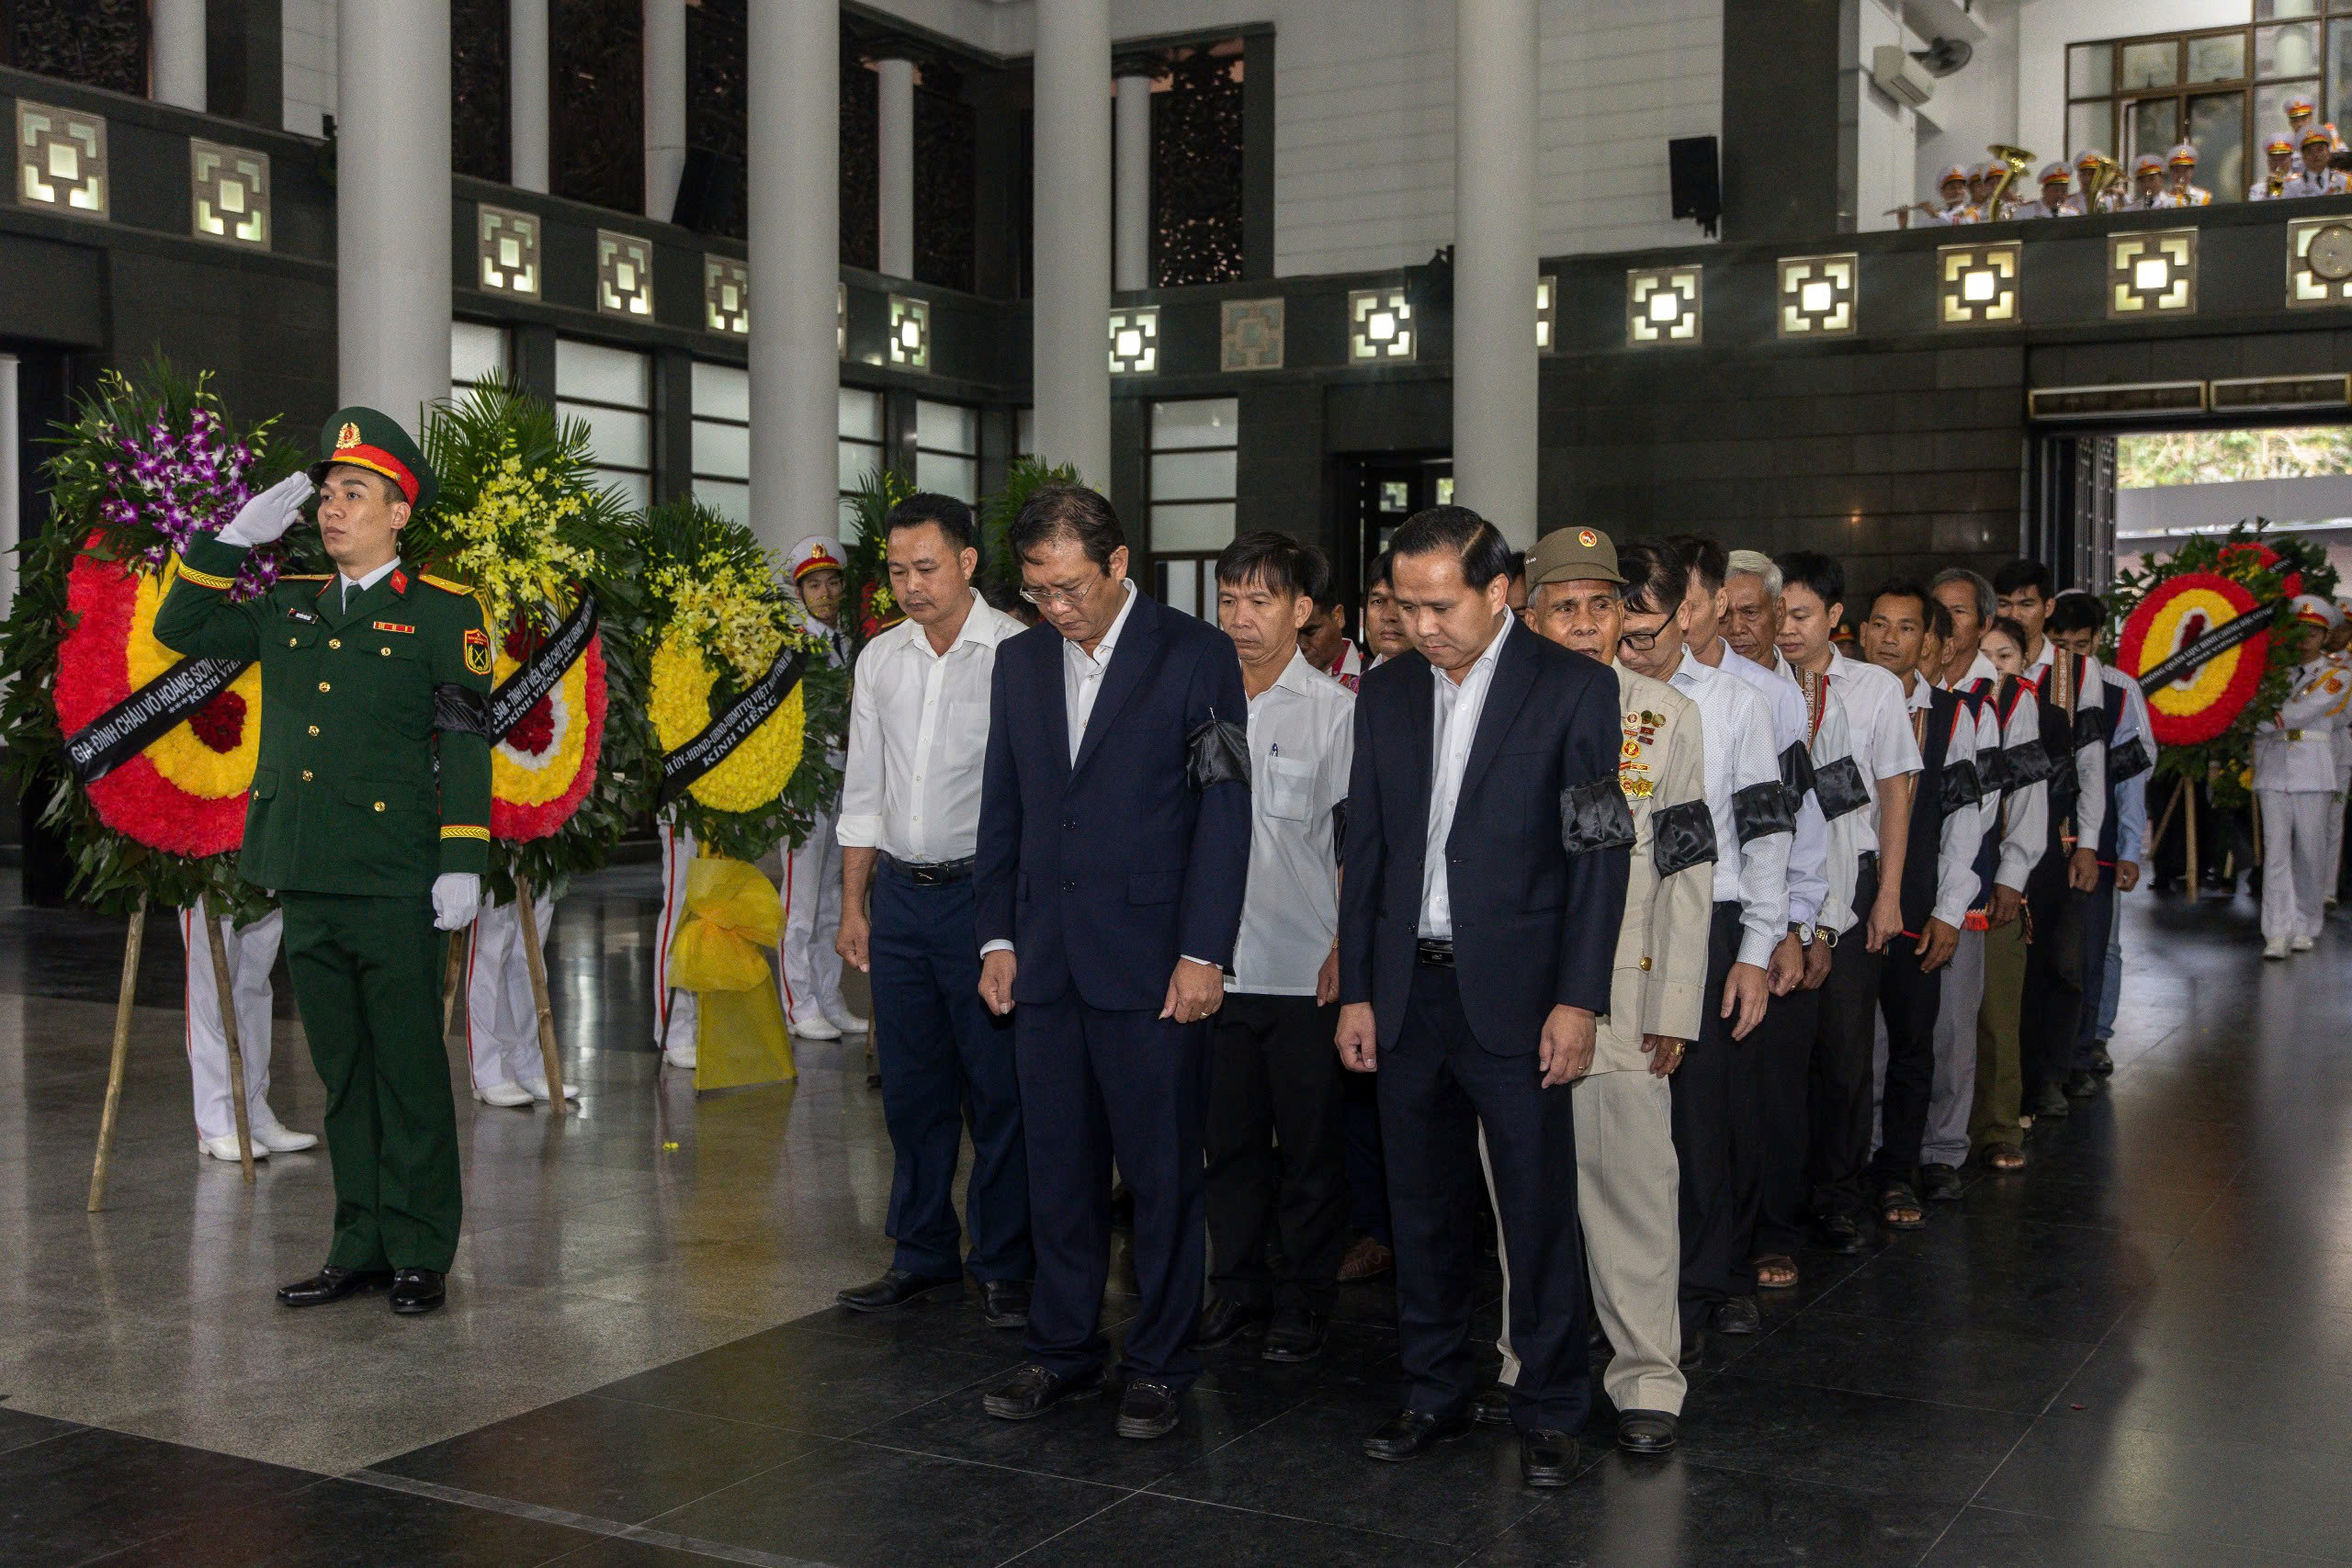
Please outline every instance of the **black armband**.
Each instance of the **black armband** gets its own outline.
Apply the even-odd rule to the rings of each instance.
[[[1216,784],[1238,783],[1247,789],[1251,782],[1247,729],[1242,724],[1217,720],[1213,715],[1193,728],[1187,738],[1186,780],[1194,793],[1201,793]]]
[[[2038,739],[2021,742],[2002,751],[2007,788],[2014,790],[2048,780],[2052,775],[2051,754]]]
[[[434,729],[445,733],[481,735],[492,739],[503,739],[488,737],[488,704],[484,694],[472,687],[456,682],[439,682],[433,687]]]
[[[1941,770],[1939,780],[1940,809],[1947,816],[1977,805],[1983,797],[1983,784],[1974,761],[1970,759],[1961,759],[1950,762]]]
[[[2109,751],[2108,759],[2108,781],[2110,785],[2123,783],[2152,768],[2153,761],[2141,737],[2136,735]]]
[[[2074,748],[2078,749],[2107,739],[2110,731],[2106,708],[2102,705],[2077,711],[2072,717]]]
[[[1612,775],[1564,789],[1560,795],[1561,831],[1564,848],[1570,856],[1596,851],[1629,848],[1635,842],[1636,830],[1618,779]]]
[[[1997,749],[1977,753],[1975,765],[1980,789],[1980,796],[2006,793],[2011,785],[2007,752]]]
[[[1781,782],[1794,798],[1799,800],[1815,786],[1815,775],[1810,750],[1804,740],[1792,742],[1779,757],[1779,772]]]
[[[1815,786],[1825,818],[1833,821],[1870,802],[1867,784],[1855,760],[1849,756],[1838,759],[1816,771]]]
[[[1717,839],[1710,810],[1702,798],[1652,809],[1651,818],[1657,874],[1661,880],[1682,871],[1718,860]]]
[[[1732,803],[1737,840],[1744,845],[1767,835],[1793,831],[1794,816],[1787,792],[1777,780],[1752,784],[1735,793]]]

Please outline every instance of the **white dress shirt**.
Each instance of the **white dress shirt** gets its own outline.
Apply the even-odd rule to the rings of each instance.
[[[2258,791],[2333,793],[2336,786],[2334,730],[2340,724],[2352,699],[2352,680],[2324,657],[2294,668],[2287,698],[2276,715],[2255,729],[2253,747],[2253,787]]]
[[[2105,763],[2108,740],[2098,735],[2084,740],[2077,727],[2075,758],[2078,786],[2073,814],[2076,846],[2096,848],[2104,827],[2108,800]],[[2105,683],[2098,660],[2086,658],[2074,704],[2076,716],[2097,710],[2103,715]],[[2058,650],[2053,641],[2045,637],[2041,653],[2025,672],[2025,678],[2040,691],[2050,677],[2052,662]]]
[[[966,859],[974,853],[990,714],[992,672],[997,644],[1023,629],[1018,621],[993,609],[974,593],[965,621],[946,651],[936,654],[925,629],[910,619],[878,635],[859,654],[853,685],[846,768],[836,836],[843,846],[874,848],[908,863],[934,863]]]
[[[1272,684],[1249,701],[1248,733],[1251,772],[1252,829],[1245,897],[1232,965],[1235,992],[1309,997],[1336,938],[1338,881],[1334,811],[1347,797],[1352,760],[1354,694],[1295,650]]]
[[[1816,795],[1808,789],[1799,802],[1789,855],[1787,920],[1799,926],[1815,924],[1826,891],[1827,830]],[[1761,696],[1770,718],[1776,761],[1792,747],[1806,743],[1808,716],[1803,693],[1776,649],[1773,654],[1779,667],[1769,668],[1739,654],[1725,643],[1719,669],[1738,677]]]
[[[1909,717],[1909,708],[1899,679],[1875,664],[1849,660],[1833,646],[1828,671],[1832,685],[1841,695],[1848,718],[1850,751],[1860,767],[1871,803],[1864,816],[1863,851],[1881,848],[1879,789],[1883,780],[1919,773],[1922,763]]]
[[[1995,807],[2004,813],[1995,878],[1996,885],[2020,893],[2047,847],[2048,784],[2046,780],[2011,788]],[[2001,677],[1987,657],[1980,651],[1962,680],[1962,686],[1987,680],[1993,700],[1986,706],[1998,728],[1998,743],[2005,752],[2040,739],[2039,709],[2022,691],[2005,720],[1997,712]]]
[[[1517,626],[1517,616],[1506,610],[1500,629],[1459,682],[1433,664],[1430,670],[1434,687],[1431,785],[1427,822],[1423,882],[1419,934],[1425,938],[1451,941],[1453,934],[1446,850],[1466,764],[1501,649]]]
[[[1981,778],[1991,761],[2004,747],[1996,704],[1998,679],[1988,661],[1980,653],[1972,667],[1956,681],[1944,685],[1968,702],[1979,678],[1979,665],[1990,679],[1981,701],[1974,701],[1973,723],[1974,755]],[[1973,810],[1976,819],[1973,842],[1979,852],[1986,837],[1994,831],[2000,817],[2001,791],[1987,787]],[[1974,905],[1975,892],[1971,893],[1971,906]]]
[[[338,573],[342,605],[347,607],[350,602],[399,568],[401,559],[396,557],[356,579]]]
[[[1100,689],[1138,593],[1133,580],[1123,580],[1125,601],[1113,623],[1091,655],[1075,640],[1064,639],[1066,710],[1071,761],[1074,765]]]
[[[2117,862],[2137,862],[2143,858],[2147,829],[2145,789],[2154,770],[2151,765],[2126,780],[2110,784],[2110,809],[2118,814]],[[2112,739],[2119,747],[2136,738],[2140,739],[2152,764],[2158,751],[2146,703],[2137,681],[2112,668],[2102,668],[2106,683],[2123,692],[2123,710]]]
[[[1860,854],[1876,842],[1870,834],[1866,810],[1857,807],[1827,824],[1826,888],[1818,921],[1821,930],[1834,934],[1845,931],[1858,920],[1852,900],[1858,886]],[[1823,694],[1821,720],[1814,729],[1810,743],[1816,774],[1830,765],[1852,755],[1851,724],[1836,682],[1826,682]]]
[[[1741,678],[1699,662],[1685,651],[1668,682],[1699,706],[1702,724],[1706,795],[1717,839],[1713,901],[1738,903],[1742,932],[1736,961],[1763,967],[1787,931],[1789,833],[1764,833],[1742,844],[1737,830],[1733,796],[1759,783],[1780,784],[1770,716],[1762,700]]]
[[[1932,917],[1957,931],[1962,927],[1978,887],[1974,863],[1983,842],[1984,820],[1980,803],[1944,814],[1939,828],[1936,891]],[[1957,707],[1943,764],[1947,771],[1964,761],[1973,764],[1977,749],[1977,725],[1964,704]],[[1932,722],[1933,682],[1916,675],[1906,697],[1906,712],[1928,715],[1926,722]],[[1920,790],[1941,789],[1941,780],[1927,778],[1922,773]]]

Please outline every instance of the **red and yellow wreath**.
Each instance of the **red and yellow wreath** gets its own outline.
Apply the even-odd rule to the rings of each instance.
[[[606,717],[607,686],[602,633],[591,637],[583,653],[492,750],[492,834],[498,840],[523,841],[548,837],[568,823],[595,782]],[[543,640],[538,629],[518,615],[499,648],[492,672],[493,686],[514,675]]]

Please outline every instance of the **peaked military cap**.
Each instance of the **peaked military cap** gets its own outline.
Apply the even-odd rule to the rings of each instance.
[[[394,419],[374,409],[353,405],[334,412],[322,429],[319,460],[309,470],[313,482],[322,480],[330,465],[346,464],[365,468],[392,480],[416,511],[429,507],[437,495],[437,480],[415,443]]]

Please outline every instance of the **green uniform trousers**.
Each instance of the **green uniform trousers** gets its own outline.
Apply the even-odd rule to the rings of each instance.
[[[441,985],[447,939],[435,928],[430,897],[346,896],[284,891],[284,944],[290,977],[314,1064],[327,1089],[324,1130],[338,1201],[329,1263],[356,1269],[421,1268],[447,1273],[453,1260],[461,1218],[460,1175],[449,1066],[442,1030]]]
[[[2021,916],[1984,933],[1984,987],[1976,1023],[1977,1060],[1973,1106],[1970,1124],[1971,1144],[1978,1153],[1995,1145],[2023,1145],[2023,1131],[2018,1122],[2023,1088],[2020,1037],[2020,1021],[2028,956],[2027,920]]]

